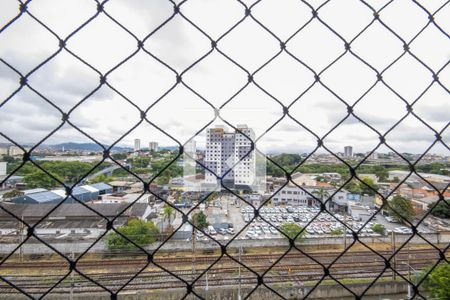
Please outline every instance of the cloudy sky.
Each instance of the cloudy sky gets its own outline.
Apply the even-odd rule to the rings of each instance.
[[[380,20],[398,35],[393,34],[378,21],[374,21],[371,9],[360,1],[321,1],[309,1],[310,7],[299,0],[263,0],[251,7],[251,16],[234,26],[245,17],[245,6],[234,0],[189,0],[180,6],[181,14],[174,15],[173,3],[166,0],[111,0],[104,5],[105,13],[101,13],[83,28],[72,34],[82,24],[97,14],[97,2],[90,0],[33,0],[27,7],[31,15],[26,13],[0,33],[0,132],[19,143],[36,143],[61,124],[61,112],[44,100],[38,93],[50,100],[61,110],[70,113],[70,121],[100,142],[108,144],[115,142],[140,122],[140,110],[148,110],[146,118],[183,144],[209,123],[222,124],[222,120],[215,118],[213,107],[220,108],[220,117],[232,125],[246,124],[254,129],[259,139],[257,144],[260,149],[272,152],[303,152],[316,148],[316,138],[291,118],[296,120],[321,137],[345,118],[344,123],[325,137],[324,144],[334,151],[342,151],[345,145],[353,145],[357,152],[368,151],[378,144],[378,134],[348,114],[346,104],[352,105],[365,95],[354,107],[355,114],[383,134],[407,114],[405,101],[413,104],[414,112],[438,132],[442,131],[443,141],[450,146],[450,97],[447,89],[450,85],[450,39],[444,32],[450,33],[450,5],[438,0],[426,1],[422,9],[411,0],[386,1],[374,0],[365,2],[380,11]],[[387,143],[402,152],[423,152],[433,142],[435,133],[411,114],[386,136]],[[123,138],[118,145],[132,145],[134,138],[141,138],[143,147],[150,141],[157,141],[164,146],[177,144],[147,122],[143,122]],[[66,142],[89,142],[88,138],[69,125],[65,124],[46,140],[47,144]],[[19,14],[18,1],[1,0],[0,22],[3,26]],[[19,75],[6,65],[10,64],[25,76],[57,51],[56,56],[29,75],[28,85],[19,90]],[[429,152],[449,155],[449,149],[438,143]],[[60,49],[56,35],[67,40],[66,49]],[[442,31],[429,21],[425,9],[434,14],[434,20]],[[107,84],[100,87],[99,74],[107,74]],[[433,81],[431,69],[439,73],[440,85]],[[320,20],[312,18],[311,7],[318,9]],[[196,136],[199,146],[204,142],[204,130]],[[383,71],[383,82],[377,82],[376,70]],[[145,40],[144,49],[137,49],[137,40]],[[320,74],[320,82],[315,83],[312,70]],[[403,45],[409,43],[411,53],[404,54]],[[176,84],[176,72],[182,75],[182,83]],[[289,116],[283,116],[283,106],[289,106]],[[211,49],[211,39],[217,41],[217,49]],[[286,42],[286,51],[280,50],[280,41]],[[346,50],[344,40],[351,44],[351,52]],[[248,73],[253,74],[254,82],[248,83]],[[267,129],[280,119],[279,123],[266,133]],[[321,20],[333,29],[339,37],[323,24]],[[248,7],[255,1],[243,1]],[[337,63],[326,67],[341,56]],[[369,29],[358,35],[369,24]],[[389,151],[385,146],[380,151]]]

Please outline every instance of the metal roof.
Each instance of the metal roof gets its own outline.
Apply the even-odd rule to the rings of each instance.
[[[104,190],[108,190],[112,189],[112,186],[109,185],[102,182],[100,183],[92,184],[88,185],[100,191]]]
[[[35,193],[44,192],[48,191],[47,189],[41,188],[37,188],[33,189],[30,189],[21,191],[25,194],[23,195],[27,195]]]
[[[79,195],[83,194],[90,193],[90,191],[84,188],[80,187],[77,186],[72,189],[72,195]]]
[[[62,203],[56,210],[52,212],[48,218],[63,217],[97,217],[101,218],[95,211],[107,217],[114,217],[125,209],[127,210],[120,216],[127,217],[142,217],[145,213],[148,204],[144,203],[135,203],[130,208],[126,209],[130,204],[128,203],[88,203],[85,205],[78,203]],[[20,204],[11,203],[2,203],[0,205],[17,216],[40,218],[44,216],[58,204],[55,203],[29,204],[22,203]],[[5,211],[0,208],[0,219],[8,219],[13,218]],[[93,211],[87,208],[88,207],[94,210]]]
[[[99,191],[100,190],[96,188],[91,185],[85,185],[81,186],[81,187],[93,193],[98,193]]]
[[[66,197],[66,194],[64,190],[52,190],[52,192],[64,198]]]
[[[64,198],[59,195],[53,192],[49,191],[45,192],[36,193],[30,194],[25,196],[39,203],[43,203],[55,201],[60,201]]]

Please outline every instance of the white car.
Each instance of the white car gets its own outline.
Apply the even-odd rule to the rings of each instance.
[[[214,235],[217,234],[217,233],[213,226],[209,225],[208,228],[209,233],[210,235]]]

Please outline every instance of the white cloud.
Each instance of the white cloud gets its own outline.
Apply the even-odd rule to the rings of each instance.
[[[210,40],[178,14],[145,41],[145,47],[151,54],[141,51],[107,76],[108,82],[138,107],[134,107],[110,88],[104,86],[73,111],[70,121],[103,143],[113,143],[140,120],[139,109],[144,110],[153,105],[147,115],[152,122],[183,143],[215,117],[213,109],[186,87],[180,85],[171,90],[176,81],[175,73],[150,56],[155,55],[180,73],[211,49]],[[267,151],[309,151],[316,147],[316,138],[287,117],[265,135],[266,130],[282,116],[282,106],[252,83],[247,85],[247,74],[215,49],[211,54],[183,74],[183,81],[217,108],[231,99],[221,110],[221,117],[234,125],[246,123],[255,130],[257,136],[264,135],[258,142],[258,147]],[[103,13],[68,40],[67,47],[102,72],[106,72],[138,49],[136,38],[141,40],[173,15],[173,5],[168,1],[115,1],[105,3],[106,12],[137,36],[132,36]],[[320,83],[302,94],[315,81],[313,73],[284,51],[254,75],[255,82],[286,106],[302,95],[289,109],[290,115],[321,137],[347,115],[347,107]],[[0,62],[0,131],[21,143],[36,142],[61,123],[60,113],[28,90],[23,90],[6,103],[1,104],[18,86],[19,76]],[[57,56],[29,77],[29,84],[66,112],[99,85],[99,74],[75,58],[63,49]],[[58,39],[26,14],[0,33],[0,57],[25,74],[58,50]],[[279,41],[249,17],[234,30],[218,42],[218,48],[252,73],[280,51]],[[287,50],[318,72],[344,52],[344,42],[315,19],[286,44]],[[347,52],[342,59],[321,74],[320,81],[351,105],[376,82],[376,72]],[[235,1],[217,0],[191,0],[181,4],[181,12],[215,40],[244,17],[244,6]],[[95,1],[57,1],[42,0],[29,3],[29,10],[63,39],[96,12]],[[312,18],[311,9],[302,2],[265,0],[251,8],[255,18],[284,41]],[[355,114],[383,133],[406,114],[406,105],[380,81],[354,108]],[[376,21],[368,30],[352,42],[352,51],[380,71],[403,53],[403,42]],[[430,71],[409,54],[405,55],[383,74],[383,80],[412,104],[432,80]],[[358,1],[345,2],[345,6],[330,1],[319,10],[319,16],[348,41],[354,37],[372,20],[372,11]],[[427,15],[411,2],[394,1],[381,11],[381,18],[408,42],[428,20]],[[448,39],[431,24],[410,46],[411,52],[436,71],[444,66],[450,56]],[[378,135],[351,116],[340,126],[327,136],[326,143],[334,151],[341,151],[344,145],[350,144],[360,151],[366,151],[378,144]],[[449,96],[447,91],[435,83],[414,105],[414,111],[439,132],[449,123]],[[388,136],[388,141],[403,151],[421,152],[433,141],[433,133],[411,116]],[[134,138],[141,138],[143,142],[156,140],[165,145],[175,144],[170,138],[145,122],[123,138],[121,144],[132,144]],[[85,136],[65,125],[61,130],[46,142],[88,141]],[[17,6],[5,5],[0,14],[0,21],[3,25],[17,13]],[[444,21],[449,10],[445,9],[436,14],[436,20],[445,30]],[[438,75],[444,86],[450,79],[449,66]],[[389,1],[366,1],[377,10]],[[313,7],[318,8],[325,1],[309,1]],[[438,8],[432,1],[425,6],[432,11]],[[448,155],[448,148],[440,147],[435,150]],[[197,140],[200,145],[204,138],[203,131]],[[243,1],[249,6],[254,1]],[[166,93],[158,104],[153,104]]]

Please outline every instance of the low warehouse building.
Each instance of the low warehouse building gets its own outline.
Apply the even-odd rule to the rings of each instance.
[[[99,195],[109,194],[113,193],[113,187],[107,184],[103,183],[95,183],[97,184],[92,184],[88,185],[88,186],[98,190]]]
[[[19,220],[31,226],[36,225],[35,232],[38,236],[53,239],[89,239],[96,238],[106,231],[107,219],[111,220],[119,215],[114,222],[114,227],[119,227],[125,224],[132,218],[146,219],[150,215],[152,211],[149,205],[145,203],[137,203],[128,208],[129,203],[88,204],[84,205],[77,203],[68,204],[64,203],[59,206],[47,216],[46,215],[55,207],[56,203],[34,204],[25,204],[3,203],[0,212],[0,238],[8,236],[18,237],[21,230],[24,235],[26,228]],[[17,218],[12,217],[8,212],[14,214]]]
[[[17,197],[12,199],[11,202],[15,203],[32,204],[41,204],[58,203],[62,201],[63,201],[64,197],[59,194],[52,191],[47,191],[45,192],[41,192],[28,194]]]
[[[86,202],[98,200],[100,196],[112,192],[112,187],[106,184],[102,183],[98,183],[98,184],[79,186],[74,187],[70,195],[67,195],[66,191],[61,189],[54,190],[50,191],[41,191],[38,189],[33,190],[34,192],[23,195],[12,199],[11,202],[16,203],[40,204],[45,203],[58,203],[62,201],[66,203]]]

